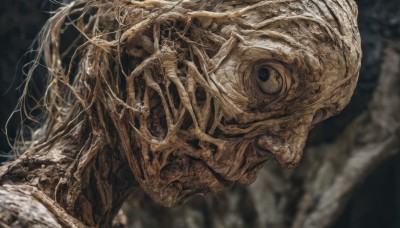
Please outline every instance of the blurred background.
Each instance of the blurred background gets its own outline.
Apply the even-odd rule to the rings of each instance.
[[[400,158],[398,142],[400,135],[399,125],[400,121],[400,2],[396,0],[359,0],[359,27],[362,39],[363,59],[359,83],[349,106],[339,115],[331,118],[314,128],[310,134],[304,157],[299,167],[291,170],[283,170],[272,163],[267,164],[256,182],[250,186],[235,186],[231,191],[205,197],[196,197],[183,206],[173,209],[166,209],[153,204],[138,189],[124,207],[130,227],[279,227],[302,227],[373,228],[377,227],[400,228]],[[20,86],[24,79],[23,73],[24,65],[32,59],[31,44],[52,11],[60,5],[42,0],[3,0],[0,7],[0,153],[7,156],[11,149],[4,134],[6,121],[14,109],[20,94]],[[19,121],[17,117],[11,119],[7,130],[11,139],[15,137]],[[46,81],[43,74],[43,78],[37,77],[38,87]]]

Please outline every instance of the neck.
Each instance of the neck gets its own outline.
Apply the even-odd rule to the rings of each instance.
[[[7,164],[0,168],[0,184],[23,185],[34,186],[36,189],[41,191],[61,206],[70,215],[91,227],[102,225],[111,225],[113,219],[136,183],[132,173],[120,148],[107,145],[105,140],[101,137],[90,134],[82,145],[79,138],[68,137],[48,148],[35,149],[27,152],[16,160]]]

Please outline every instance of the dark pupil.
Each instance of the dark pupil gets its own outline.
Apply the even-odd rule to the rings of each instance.
[[[258,75],[259,79],[264,82],[268,80],[270,76],[270,74],[269,69],[263,68],[259,70]]]

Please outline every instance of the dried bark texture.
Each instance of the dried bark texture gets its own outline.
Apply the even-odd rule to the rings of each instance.
[[[48,87],[38,106],[47,112],[42,124],[17,146],[20,151],[28,151],[15,161],[0,168],[1,183],[36,186],[68,213],[88,226],[110,226],[115,215],[132,188],[137,185],[154,201],[165,206],[176,206],[195,194],[213,193],[229,188],[236,182],[251,184],[265,161],[272,160],[285,167],[293,167],[299,163],[308,132],[313,125],[342,110],[348,102],[355,87],[360,66],[361,50],[356,20],[357,8],[353,1],[303,1],[297,0],[261,1],[210,1],[206,3],[195,1],[97,1],[77,0],[59,9],[40,34],[38,58],[28,76],[28,83],[21,101],[22,109],[26,109],[23,99],[28,99],[29,82],[42,54],[48,70]],[[76,33],[75,39],[67,39],[62,31]]]
[[[54,227],[56,228],[61,227],[54,217],[52,213],[44,206],[34,198],[31,195],[30,191],[25,191],[17,186],[2,186],[0,189],[0,223],[1,227]]]
[[[228,192],[209,197],[205,200],[201,198],[195,198],[183,206],[175,209],[164,209],[148,203],[147,197],[133,197],[125,206],[131,227],[189,227],[193,228],[204,227],[241,227],[245,228],[252,227],[256,228],[263,227],[308,227],[348,227],[343,225],[333,226],[349,199],[368,175],[382,162],[391,159],[392,155],[400,154],[399,122],[400,118],[399,106],[400,102],[400,48],[399,43],[395,39],[384,42],[386,47],[382,59],[381,73],[375,92],[367,110],[348,125],[345,131],[334,142],[320,145],[307,147],[305,151],[305,156],[297,168],[290,170],[284,170],[268,162],[259,175],[256,182],[248,187],[237,186]],[[364,227],[369,224],[356,221],[363,226],[355,225],[351,227]]]
[[[41,191],[31,186],[15,185],[3,185],[0,189],[0,200],[1,204],[0,209],[0,225],[3,227],[75,227],[85,227],[81,222],[70,216],[61,208],[56,204],[55,206],[53,200],[49,198]]]

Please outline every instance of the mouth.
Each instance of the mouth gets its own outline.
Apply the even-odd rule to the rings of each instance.
[[[266,150],[262,148],[258,145],[257,140],[256,140],[248,150],[248,152],[246,158],[246,162],[248,162],[252,164],[253,165],[248,166],[248,167],[238,181],[240,183],[245,185],[249,185],[255,181],[260,170],[266,162],[271,161],[269,160],[274,160],[274,155],[268,150]]]
[[[164,206],[169,207],[180,205],[190,198],[195,195],[203,195],[208,193],[219,192],[232,187],[235,182],[226,179],[210,167],[205,161],[185,155],[183,155],[170,160],[168,165],[160,170],[159,182],[153,182],[152,186],[146,189],[153,200]]]
[[[237,146],[228,147],[218,153],[222,154],[220,159],[214,160],[214,163],[209,164],[209,161],[198,160],[207,169],[224,188],[230,188],[237,181],[242,184],[250,184],[254,182],[260,169],[263,167],[263,164],[270,160],[274,160],[275,156],[268,150],[262,148],[258,145],[258,141],[254,140],[253,142],[243,143],[244,147],[240,147],[241,143],[236,143]],[[242,150],[243,148],[243,152],[238,152]],[[233,154],[236,156],[229,156]]]
[[[222,187],[221,190],[225,189],[230,188],[233,186],[234,182],[226,179],[222,177],[222,175],[218,173],[214,170],[208,165],[204,161],[200,160],[197,161],[203,166],[201,167],[203,167],[209,171],[207,172],[210,172],[221,186]]]
[[[201,195],[218,192],[231,188],[235,182],[247,185],[253,183],[256,179],[257,175],[265,162],[274,158],[272,153],[258,145],[258,139],[250,141],[245,141],[233,140],[227,143],[225,147],[213,151],[213,156],[205,158],[192,156],[195,151],[187,152],[188,148],[177,148],[168,155],[168,159],[160,163],[161,168],[158,175],[154,176],[152,181],[146,189],[152,199],[165,206],[170,207],[182,204],[188,199],[195,195]]]

